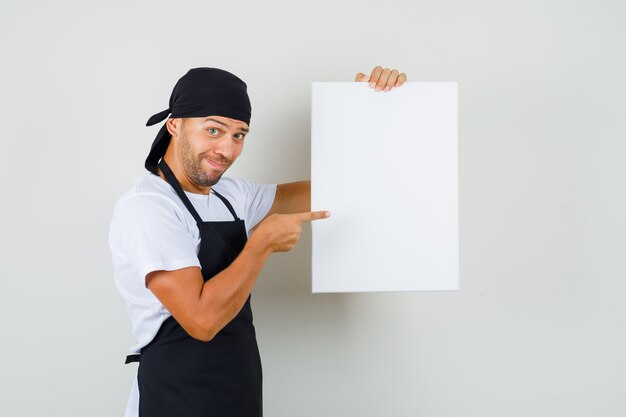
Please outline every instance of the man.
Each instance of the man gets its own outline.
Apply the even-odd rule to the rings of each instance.
[[[114,209],[109,238],[117,287],[126,301],[133,332],[138,342],[125,362],[139,362],[138,373],[129,400],[125,416],[158,417],[233,416],[262,417],[262,370],[252,317],[250,292],[269,254],[291,250],[300,238],[302,223],[329,217],[326,211],[310,212],[310,180],[276,185],[221,177],[240,154],[249,129],[251,110],[246,84],[232,73],[216,68],[193,68],[178,80],[170,98],[169,108],[151,117],[147,124],[152,125],[170,116],[157,135],[145,163],[150,173],[136,179],[134,187],[119,199]],[[377,91],[387,91],[404,83],[407,75],[377,66],[369,76],[359,73],[354,81],[368,82]]]

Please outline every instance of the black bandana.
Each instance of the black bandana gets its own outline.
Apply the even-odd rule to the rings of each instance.
[[[201,67],[191,69],[182,77],[177,82],[172,92],[169,102],[169,108],[150,117],[146,126],[150,126],[165,120],[171,112],[171,118],[205,117],[215,115],[236,119],[249,124],[251,115],[251,106],[247,91],[247,84],[232,73],[216,68]],[[171,137],[164,122],[153,143],[150,152],[145,162],[145,168],[157,175],[157,164],[164,154],[170,141]]]

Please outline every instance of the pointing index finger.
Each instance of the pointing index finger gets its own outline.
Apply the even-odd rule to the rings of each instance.
[[[314,212],[308,212],[298,213],[298,217],[301,222],[308,222],[320,219],[326,218],[330,216],[330,212],[326,211],[316,211]]]

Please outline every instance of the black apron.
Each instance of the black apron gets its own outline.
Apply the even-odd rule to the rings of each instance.
[[[207,343],[190,337],[172,316],[165,320],[153,340],[140,350],[140,355],[128,355],[126,363],[138,361],[139,417],[262,417],[262,370],[260,356],[257,344],[249,296],[239,314]],[[198,255],[204,282],[229,266],[242,250],[247,240],[244,220],[239,219],[228,200],[213,190],[216,196],[220,198],[234,217],[234,221],[222,221],[204,222],[197,213],[167,164],[162,160],[159,166],[168,182],[172,186],[196,221],[199,229],[201,241]]]

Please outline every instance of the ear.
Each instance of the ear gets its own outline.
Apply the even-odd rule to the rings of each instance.
[[[168,131],[172,137],[177,136],[179,136],[182,129],[183,122],[183,118],[169,118],[166,122],[166,127]]]

